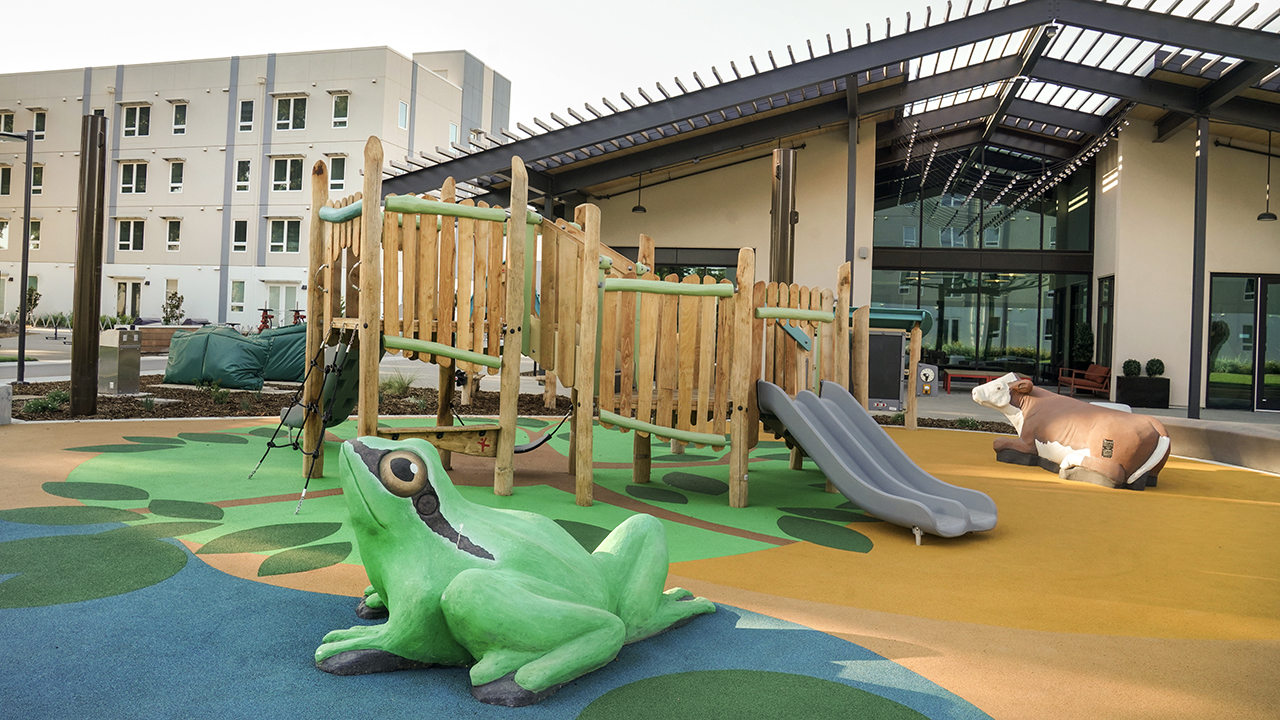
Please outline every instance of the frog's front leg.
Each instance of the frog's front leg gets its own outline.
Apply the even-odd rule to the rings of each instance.
[[[379,625],[360,626],[328,633],[314,655],[318,669],[338,675],[364,674],[427,667],[434,665],[461,665],[470,662],[471,656],[452,637],[440,611],[438,598],[408,596],[391,607],[388,622]]]
[[[696,598],[687,590],[678,587],[663,593],[669,567],[669,559],[663,526],[659,520],[648,514],[632,515],[611,532],[593,553],[593,558],[601,567],[610,587],[617,614],[625,622],[628,643],[649,637],[687,622],[694,616],[714,612],[715,604],[704,598]]]
[[[486,703],[522,707],[543,699],[564,684],[613,660],[623,643],[625,632],[622,620],[607,611],[579,603],[571,591],[517,571],[469,569],[459,574],[442,593],[441,602],[451,633],[477,660],[470,672],[473,696]]]

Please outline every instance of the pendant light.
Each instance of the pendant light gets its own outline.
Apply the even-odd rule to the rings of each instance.
[[[642,214],[646,213],[647,209],[641,204],[642,188],[642,174],[638,178],[637,203],[631,210],[633,213]]]
[[[1271,131],[1268,129],[1267,173],[1266,196],[1266,210],[1257,217],[1257,221],[1277,221],[1277,215],[1269,210],[1270,186],[1271,145]]]

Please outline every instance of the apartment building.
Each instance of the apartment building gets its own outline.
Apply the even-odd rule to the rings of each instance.
[[[168,291],[183,295],[185,315],[256,328],[266,307],[278,322],[292,322],[292,310],[303,306],[313,164],[323,159],[330,168],[330,193],[338,197],[361,189],[363,145],[371,134],[383,139],[390,173],[419,154],[509,124],[510,82],[465,51],[418,53],[408,58],[387,46],[0,75],[0,131],[34,133],[29,283],[41,293],[37,314],[71,311],[74,273],[81,117],[90,113],[108,116],[108,134],[102,313],[159,317]],[[19,308],[26,148],[19,142],[0,142],[0,315]]]

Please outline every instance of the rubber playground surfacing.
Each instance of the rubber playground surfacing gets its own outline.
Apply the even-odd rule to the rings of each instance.
[[[782,443],[764,443],[752,453],[749,509],[728,508],[724,453],[706,448],[675,455],[655,442],[651,484],[630,484],[631,435],[595,429],[595,506],[574,505],[564,429],[539,450],[517,456],[516,491],[510,498],[492,495],[492,461],[455,455],[451,477],[473,503],[537,511],[556,520],[588,548],[634,511],[663,519],[672,562],[668,586],[683,586],[718,603],[718,611],[676,630],[623,648],[617,660],[531,708],[497,708],[472,700],[465,669],[436,669],[340,678],[314,669],[311,655],[327,631],[358,624],[353,606],[367,584],[337,482],[336,443],[327,448],[329,476],[314,481],[298,516],[301,458],[287,449],[273,451],[253,479],[247,479],[272,429],[266,420],[31,423],[0,428],[0,647],[10,662],[0,679],[5,715],[28,718],[101,717],[511,717],[539,718],[718,717],[1138,718],[1275,717],[1280,704],[1280,546],[1273,540],[1280,507],[1280,479],[1262,473],[1174,458],[1153,490],[1137,493],[1063,482],[1044,470],[995,463],[988,434],[941,430],[889,431],[915,461],[940,479],[991,494],[1001,515],[995,531],[952,539],[929,537],[917,548],[909,530],[868,518],[838,495],[823,493],[824,478],[811,462],[790,471]],[[535,438],[553,426],[522,418],[522,433]],[[354,422],[331,430],[332,440],[352,437]]]

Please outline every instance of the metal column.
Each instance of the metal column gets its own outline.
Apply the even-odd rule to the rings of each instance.
[[[798,214],[795,209],[796,191],[795,163],[796,153],[794,149],[780,149],[773,150],[772,199],[770,225],[771,230],[770,255],[770,281],[789,284],[793,281],[794,259],[794,227],[798,220]]]
[[[1203,369],[1203,333],[1205,302],[1207,200],[1209,128],[1208,117],[1201,116],[1196,119],[1196,150],[1193,234],[1193,262],[1189,385],[1187,407],[1187,418],[1199,420]]]

